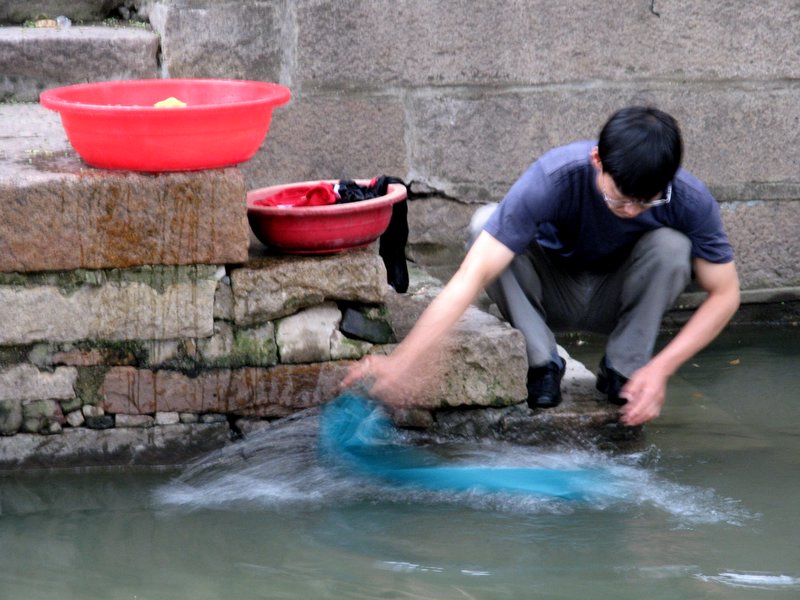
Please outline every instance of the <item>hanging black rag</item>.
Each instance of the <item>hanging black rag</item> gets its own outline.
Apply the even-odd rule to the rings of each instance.
[[[387,271],[387,282],[399,293],[405,293],[409,285],[409,278],[405,252],[409,232],[407,218],[408,210],[406,199],[394,204],[392,208],[392,215],[386,231],[379,238],[379,252]],[[407,185],[399,178],[384,175],[373,179],[368,186],[361,186],[352,180],[341,180],[338,185],[337,190],[339,197],[335,203],[347,203],[370,199],[386,195],[390,184],[402,184],[408,189]]]

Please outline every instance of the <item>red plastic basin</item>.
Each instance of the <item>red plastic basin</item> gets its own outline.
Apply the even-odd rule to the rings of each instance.
[[[247,207],[248,219],[252,230],[258,239],[267,246],[288,254],[316,254],[331,253],[366,246],[375,241],[387,229],[392,213],[392,205],[405,199],[407,194],[406,188],[399,184],[390,184],[386,195],[377,198],[344,204],[333,204],[321,206],[266,206],[258,204],[280,193],[288,194],[317,185],[318,181],[267,187],[251,191],[247,195]],[[369,181],[360,179],[359,185],[368,185]]]
[[[249,160],[259,148],[268,132],[273,108],[290,100],[289,88],[272,83],[238,80],[198,79],[152,79],[102,82],[67,86],[43,91],[40,96],[40,103],[47,108],[59,112],[67,137],[78,154],[90,165],[102,168],[153,172],[194,170],[230,166]],[[188,105],[180,108],[156,108],[153,104],[174,96]]]

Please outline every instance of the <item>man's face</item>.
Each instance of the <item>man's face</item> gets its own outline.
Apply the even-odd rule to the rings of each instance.
[[[616,217],[624,219],[631,219],[640,215],[650,208],[640,199],[629,198],[622,194],[611,176],[603,170],[597,147],[591,151],[591,161],[597,172],[596,181],[597,187],[604,199],[606,206]],[[658,194],[645,202],[653,202],[657,205],[669,203],[672,191],[670,184],[666,191],[666,198]]]
[[[618,189],[612,177],[606,173],[601,171],[598,176],[598,185],[604,198],[607,207],[614,215],[620,218],[627,219],[635,218],[646,211],[648,207],[633,199],[625,197]]]

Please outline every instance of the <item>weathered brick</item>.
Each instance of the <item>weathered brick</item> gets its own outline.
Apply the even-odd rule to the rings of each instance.
[[[239,325],[249,325],[261,323],[288,315],[307,307],[320,304],[326,300],[343,300],[377,304],[383,301],[387,288],[385,268],[381,259],[375,252],[365,250],[345,252],[333,255],[309,257],[290,256],[253,258],[244,268],[235,269],[232,273],[235,321]]]
[[[278,351],[275,339],[275,327],[272,321],[261,326],[250,328],[239,329],[235,332],[231,359],[234,364],[245,366],[270,366],[278,363]]]
[[[243,369],[235,372],[231,382],[233,391],[229,392],[228,412],[244,416],[272,417],[285,416],[302,409],[319,405],[335,397],[342,379],[351,363],[345,361],[296,365],[280,365],[267,369]]]
[[[335,303],[330,302],[309,308],[277,321],[276,340],[282,363],[305,363],[326,361],[331,359],[331,346],[332,338],[341,321],[342,315]]]
[[[53,353],[50,359],[51,364],[56,365],[65,365],[78,367],[85,366],[96,366],[104,363],[108,358],[107,354],[97,349],[82,350],[78,349],[72,349]]]
[[[213,301],[216,284],[211,267],[165,267],[133,272],[116,273],[94,272],[81,283],[79,276],[63,278],[52,275],[40,280],[35,278],[10,278],[5,286],[0,276],[0,321],[5,324],[0,330],[0,344],[23,344],[43,340],[51,342],[86,340],[151,340],[210,336],[213,332]]]
[[[31,364],[21,364],[0,370],[0,400],[13,400],[31,401],[48,399],[59,400],[67,400],[75,397],[74,385],[77,379],[77,369],[73,367],[58,367],[53,372],[41,371]]]
[[[148,415],[137,415],[115,414],[115,426],[119,428],[125,428],[129,427],[138,428],[147,428],[155,425],[155,417]]]
[[[59,403],[54,400],[46,399],[23,401],[22,408],[23,420],[22,427],[22,431],[33,433],[40,433],[56,432],[49,427],[54,423],[61,425],[66,422]]]
[[[106,376],[101,388],[103,410],[112,413],[137,414],[154,414],[158,412],[214,413],[264,417],[286,416],[304,408],[318,405],[335,396],[349,362],[330,362],[299,365],[280,365],[269,368],[218,369],[204,372],[195,377],[172,371],[153,371],[128,367],[112,368]]]

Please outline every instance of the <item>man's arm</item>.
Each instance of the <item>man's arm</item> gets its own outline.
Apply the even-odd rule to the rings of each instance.
[[[645,365],[634,373],[623,389],[623,394],[629,400],[622,408],[622,421],[628,425],[638,425],[655,418],[659,415],[665,398],[667,380],[676,372],[679,367],[716,338],[738,309],[740,298],[739,280],[734,263],[715,264],[696,257],[693,262],[694,273],[701,288],[709,294],[674,339]]]
[[[401,405],[414,395],[411,389],[420,369],[425,366],[426,361],[438,347],[442,340],[483,288],[499,275],[512,261],[514,254],[509,248],[484,231],[479,236],[468,252],[459,269],[444,288],[423,313],[408,335],[390,356],[371,356],[362,360],[351,368],[341,385],[345,387],[359,380],[375,378],[370,391],[373,395],[391,404]]]

